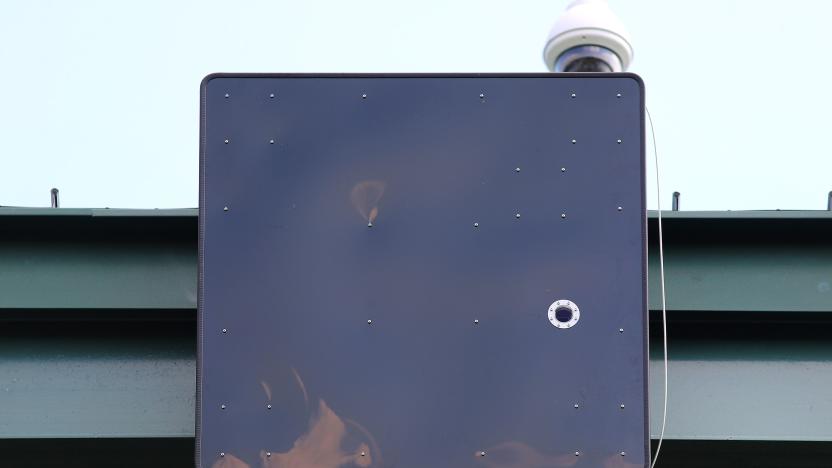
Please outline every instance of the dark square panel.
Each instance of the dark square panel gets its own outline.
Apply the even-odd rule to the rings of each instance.
[[[642,467],[647,459],[644,155],[643,86],[639,78],[629,74],[527,75],[211,75],[202,85],[201,135],[198,460],[202,467],[335,468],[339,467],[442,468]]]

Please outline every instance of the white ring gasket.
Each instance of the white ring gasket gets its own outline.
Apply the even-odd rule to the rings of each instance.
[[[572,327],[577,324],[580,318],[580,311],[577,305],[568,300],[563,299],[555,301],[551,304],[548,310],[548,318],[552,325],[560,329],[567,329]],[[562,308],[569,308],[571,311],[571,317],[569,321],[563,322],[558,320],[556,316],[556,311]]]

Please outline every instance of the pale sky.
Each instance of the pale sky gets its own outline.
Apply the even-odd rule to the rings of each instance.
[[[0,11],[0,206],[49,206],[49,188],[59,187],[62,207],[168,208],[197,206],[199,82],[213,72],[545,72],[541,56],[548,29],[569,2],[565,0],[443,0],[157,1],[61,1],[5,0]],[[636,55],[631,69],[646,81],[648,105],[655,121],[662,166],[662,204],[668,208],[672,190],[682,192],[681,209],[825,209],[827,193],[832,189],[832,61],[827,58],[832,39],[827,31],[832,3],[820,1],[724,1],[610,0],[611,5],[631,31]],[[652,159],[648,159],[648,207],[656,207]]]

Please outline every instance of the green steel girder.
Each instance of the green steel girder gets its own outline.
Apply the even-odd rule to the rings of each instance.
[[[0,387],[3,403],[0,413],[0,438],[159,437],[188,437],[193,435],[195,380],[195,320],[180,321],[138,322],[104,321],[52,322],[30,321],[5,323],[0,334]],[[767,324],[718,323],[713,331],[698,322],[671,322],[670,396],[667,438],[678,440],[777,440],[832,441],[832,342],[825,337],[832,336],[832,324],[810,324],[808,332],[801,323],[788,326],[781,332]],[[653,340],[651,356],[651,432],[654,437],[659,433],[663,373],[659,340]]]
[[[118,438],[189,437],[193,435],[195,372],[195,314],[197,262],[196,210],[85,210],[0,208],[0,391],[4,403],[0,409],[0,439],[114,437]],[[670,401],[667,436],[676,440],[769,440],[832,441],[832,351],[830,323],[832,319],[832,273],[832,216],[826,212],[681,213],[666,213],[664,222],[668,304],[671,330]],[[658,323],[652,322],[651,371],[652,434],[658,434],[662,371],[656,331]],[[656,217],[650,217],[650,306],[658,309],[656,238]]]
[[[196,210],[104,210],[24,209],[0,208],[0,314],[5,309],[194,309],[196,302]],[[829,212],[786,212],[692,213],[665,213],[665,259],[668,309],[677,311],[832,312],[832,246],[825,242],[832,234],[832,217]],[[652,215],[649,266],[651,310],[660,309],[656,239],[656,218]]]
[[[6,322],[0,329],[0,438],[179,437],[194,436],[196,320],[183,322],[167,321],[154,323],[109,321],[47,322]]]

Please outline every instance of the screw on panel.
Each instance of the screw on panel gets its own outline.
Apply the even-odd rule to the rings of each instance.
[[[274,98],[275,96],[275,94],[274,93],[270,93],[269,96],[269,98]]]
[[[521,171],[520,167],[516,167],[515,170],[516,173],[519,173]]]
[[[516,219],[519,219],[521,217],[520,213],[516,213],[515,216]]]
[[[230,94],[229,93],[225,93],[224,96],[225,98],[229,98],[230,96]]]
[[[617,93],[616,96],[617,98],[621,98],[622,96],[622,94],[621,93]]]
[[[617,212],[618,210],[619,212],[623,210],[623,207],[622,206],[618,206],[617,208]]]
[[[365,93],[364,93],[361,95],[362,99],[366,99],[367,98],[367,94]]]
[[[224,410],[228,407],[224,404],[221,404],[220,408],[223,410]]]
[[[225,453],[224,452],[220,452],[219,455],[221,457],[225,457]]]
[[[275,140],[274,139],[270,139],[269,142],[270,144],[274,144],[275,142]]]
[[[359,454],[363,457],[366,456],[366,452],[363,451]]]
[[[477,228],[479,227],[479,223],[478,222],[474,222],[473,225],[473,227]]]
[[[619,138],[617,141],[618,144],[621,144],[622,142],[621,138],[620,140]]]
[[[267,404],[266,407],[268,410],[272,409],[272,405],[271,404]]]
[[[367,227],[369,228],[373,227],[373,223],[372,222],[368,222]]]
[[[574,98],[576,97],[576,93],[571,93],[571,97]]]
[[[479,324],[479,320],[477,319],[475,319],[474,322],[475,325]]]
[[[228,210],[229,212],[229,208],[228,206],[224,206],[223,209],[223,211],[227,212]]]
[[[676,191],[674,191],[672,197],[672,211],[679,211],[680,207],[680,192]],[[830,200],[832,200],[832,192],[830,192]]]
[[[575,409],[578,409],[579,408],[579,404],[577,403],[575,403],[574,406]]]
[[[623,403],[621,404],[620,405],[620,409],[625,409],[625,405]]]
[[[566,172],[566,168],[564,167],[562,167],[561,170],[561,172]]]
[[[619,333],[623,333],[624,331],[624,329],[623,328],[619,328]]]
[[[484,99],[485,97],[484,93],[480,93],[479,96],[480,99]]]
[[[565,219],[566,218],[566,214],[564,213],[563,213],[560,215],[562,219]]]
[[[273,456],[272,455],[271,452],[266,452],[266,456],[269,457]]]
[[[578,452],[577,450],[575,453],[575,456],[579,456],[580,454],[579,450]]]
[[[481,457],[482,457],[486,456],[486,452],[484,451],[480,451],[478,455]]]
[[[367,322],[368,325],[371,325],[373,323],[372,319],[368,319]]]
[[[227,329],[226,328],[222,328],[222,330],[221,330],[223,334],[227,333]]]
[[[576,142],[576,139],[572,139],[571,142],[572,144],[576,144],[577,140]]]
[[[626,452],[622,451],[620,452],[620,456],[626,456]]]
[[[224,142],[224,144],[229,144],[230,142],[230,140],[229,139],[225,139]]]

